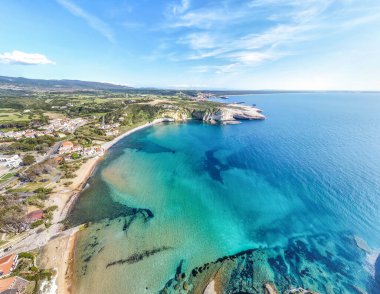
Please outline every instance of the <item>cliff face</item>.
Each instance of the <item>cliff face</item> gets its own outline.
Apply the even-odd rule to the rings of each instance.
[[[168,111],[164,112],[162,115],[162,117],[169,118],[171,118],[175,120],[176,121],[183,121],[187,120],[191,118],[191,115],[189,111],[184,109],[180,109],[182,110]]]
[[[208,122],[215,123],[233,123],[239,120],[260,120],[265,119],[265,116],[261,114],[261,110],[254,107],[248,106],[244,106],[237,104],[226,104],[228,105],[218,108],[214,109],[202,110],[180,110],[165,112],[163,116],[172,118],[177,121],[181,121],[186,120],[192,118],[192,119],[201,120]]]

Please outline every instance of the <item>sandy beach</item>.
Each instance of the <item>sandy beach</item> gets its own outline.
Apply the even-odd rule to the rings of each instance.
[[[42,250],[41,265],[47,268],[52,268],[56,269],[57,273],[54,281],[52,281],[50,286],[46,286],[44,293],[52,293],[51,290],[55,287],[51,286],[54,282],[57,286],[57,293],[62,294],[73,293],[72,277],[73,275],[73,262],[76,239],[79,227],[68,230],[56,237],[49,240]],[[59,191],[53,194],[51,198],[52,205],[58,205],[58,211],[54,217],[54,223],[58,223],[64,220],[67,216],[88,180],[93,173],[101,157],[97,156],[89,159],[79,168],[73,181],[68,187],[60,187]],[[142,129],[164,122],[173,120],[167,119],[158,119],[132,129],[122,134],[110,141],[101,145],[105,152],[122,139]]]

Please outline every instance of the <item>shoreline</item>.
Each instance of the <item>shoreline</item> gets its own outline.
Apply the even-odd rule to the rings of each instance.
[[[151,122],[147,123],[146,123],[143,125],[138,126],[118,136],[112,140],[108,142],[102,144],[102,148],[106,151],[110,149],[111,147],[117,143],[122,139],[138,131],[151,126],[164,122],[173,122],[176,120],[169,118],[159,118],[161,119],[156,119]]]
[[[77,172],[78,175],[74,178],[74,182],[68,187],[72,190],[72,194],[66,202],[63,207],[60,214],[59,221],[64,221],[68,215],[75,204],[80,194],[93,174],[98,164],[102,159],[104,155],[102,157],[97,156],[89,159],[86,163],[85,162]],[[101,145],[104,151],[104,154],[112,147],[120,141],[125,138],[134,133],[138,131],[158,124],[164,122],[173,122],[173,119],[164,118],[162,119],[156,119],[153,121],[136,127],[116,137],[112,140]],[[85,175],[81,177],[82,173]],[[79,178],[79,183],[77,182]]]
[[[67,237],[67,242],[64,251],[63,259],[59,260],[56,265],[57,270],[57,274],[55,278],[58,288],[58,294],[66,294],[73,293],[74,281],[73,276],[74,272],[73,265],[74,267],[73,261],[75,253],[75,246],[77,238],[78,229],[74,229]],[[74,206],[80,195],[102,158],[98,156],[97,157],[91,158],[85,163],[81,167],[78,171],[73,183],[68,187],[71,191],[69,196],[58,214],[59,215],[57,221],[61,222],[65,220]],[[164,119],[156,119],[153,121],[136,127],[120,135],[108,142],[103,143],[102,147],[105,153],[113,146],[120,141],[130,135],[138,131],[163,122],[171,122],[175,120],[162,118]],[[52,259],[56,252],[46,252],[44,258]],[[59,193],[56,194],[59,198]]]

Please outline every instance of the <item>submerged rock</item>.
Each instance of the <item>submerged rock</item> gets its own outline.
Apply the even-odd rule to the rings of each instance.
[[[313,291],[302,289],[304,288],[295,288],[297,289],[293,289],[285,291],[284,294],[318,294],[318,293]]]
[[[354,240],[355,240],[357,246],[364,251],[368,253],[370,253],[372,250],[371,249],[366,242],[366,241],[357,236],[354,236]]]
[[[379,254],[376,260],[375,265],[375,280],[379,287],[380,289],[380,254]]]
[[[265,294],[278,294],[278,292],[276,286],[272,283],[268,283],[264,284],[264,290]]]

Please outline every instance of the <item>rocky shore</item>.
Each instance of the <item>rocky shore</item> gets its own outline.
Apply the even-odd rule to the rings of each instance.
[[[179,293],[193,293],[191,294],[201,293],[205,294],[238,293],[255,294],[253,293],[272,294],[277,294],[281,293],[288,294],[319,294],[316,292],[301,288],[292,288],[290,284],[286,286],[286,291],[283,284],[279,289],[273,281],[274,279],[266,269],[262,265],[265,260],[266,256],[264,251],[257,249],[251,249],[232,255],[223,257],[193,269],[190,275],[186,276],[183,267],[183,260],[178,266],[174,277],[166,283],[165,287],[160,292],[160,294]]]
[[[236,104],[228,104],[227,106],[219,108],[214,110],[206,111],[194,111],[191,116],[196,119],[205,121],[210,122],[232,122],[242,120],[261,120],[266,118],[261,112],[261,110],[255,107]]]
[[[346,258],[350,256],[361,256],[365,259],[365,253],[359,248],[350,236],[340,236],[343,247],[330,243],[328,251],[325,246],[329,243],[330,236],[317,234],[308,236],[304,238],[290,238],[287,246],[282,247],[250,249],[231,255],[225,256],[191,269],[185,268],[186,261],[181,261],[173,278],[169,280],[161,290],[161,294],[187,293],[220,294],[234,293],[257,294],[306,294],[329,293],[367,293],[356,277],[355,274],[364,268],[359,261]],[[376,260],[374,276],[375,280],[379,284],[379,275],[380,255]],[[337,252],[333,256],[332,252]],[[369,293],[378,293],[374,291]]]
[[[234,124],[238,123],[242,120],[264,120],[265,116],[263,115],[261,110],[255,107],[238,104],[221,104],[220,106],[199,110],[201,109],[192,109],[187,107],[181,108],[177,108],[173,110],[168,110],[161,114],[163,118],[171,119],[175,121],[185,121],[191,119],[198,120],[214,124]]]

